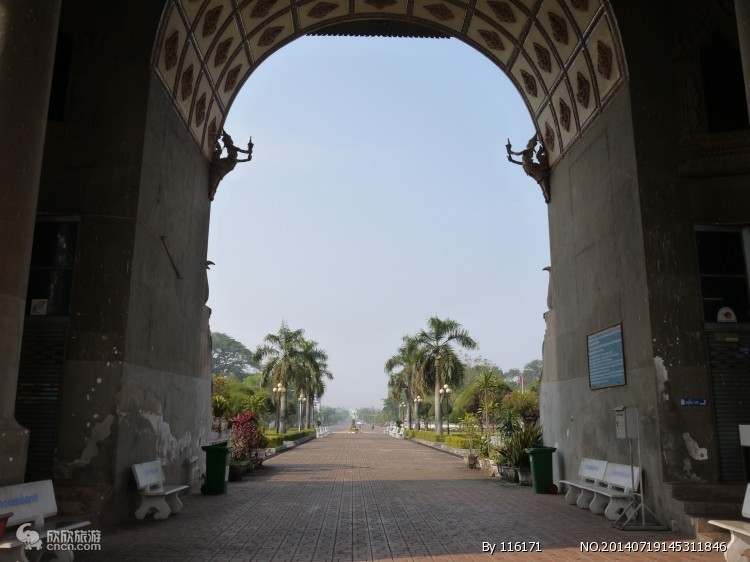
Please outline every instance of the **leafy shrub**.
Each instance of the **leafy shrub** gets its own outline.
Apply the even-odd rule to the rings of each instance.
[[[503,411],[501,417],[498,421],[497,428],[500,435],[503,439],[507,439],[520,429],[521,429],[522,423],[521,417],[512,410],[508,409]]]
[[[308,429],[310,430],[305,430],[289,432],[280,435],[276,435],[272,437],[268,437],[266,447],[278,447],[282,445],[284,441],[294,441],[309,436],[315,435],[316,431],[315,429]]]
[[[507,412],[511,412],[525,420],[535,420],[539,418],[539,395],[533,392],[527,392],[523,393],[515,391],[510,394],[506,395],[503,400],[501,412],[504,416]]]
[[[242,461],[251,459],[257,447],[258,437],[259,432],[258,421],[256,414],[252,412],[243,412],[228,420],[232,423],[230,444],[233,449],[231,454],[231,458],[236,461]]]
[[[461,421],[461,429],[465,436],[467,441],[470,454],[472,454],[473,448],[477,444],[479,435],[478,430],[478,419],[476,415],[468,413]]]
[[[443,436],[445,444],[452,447],[460,449],[465,449],[469,448],[469,442],[465,437],[461,435],[452,434]]]
[[[430,430],[405,430],[405,437],[416,438],[426,441],[435,442],[440,442],[455,448],[464,449],[469,447],[468,442],[464,435],[460,433],[455,433],[438,435]]]
[[[508,438],[504,442],[498,449],[497,462],[502,465],[516,467],[526,466],[529,461],[528,456],[525,450],[542,441],[543,430],[541,426],[534,424],[526,424],[516,431]]]
[[[220,395],[214,395],[212,399],[212,411],[213,417],[218,418],[223,418],[227,413],[229,406],[229,402],[224,396]]]

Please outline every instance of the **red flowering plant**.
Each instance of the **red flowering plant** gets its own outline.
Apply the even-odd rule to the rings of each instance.
[[[250,461],[254,457],[258,443],[260,434],[257,415],[253,412],[241,412],[229,420],[231,424],[231,434],[230,445],[232,448],[231,459],[238,463],[242,463]]]

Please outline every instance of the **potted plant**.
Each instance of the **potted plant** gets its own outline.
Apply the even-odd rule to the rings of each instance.
[[[514,483],[518,482],[517,458],[515,453],[510,454],[506,445],[516,432],[520,430],[522,426],[521,418],[511,409],[503,409],[500,419],[498,421],[497,428],[501,441],[501,446],[495,449],[495,457],[497,461],[499,475],[502,480]]]
[[[530,461],[529,456],[524,450],[541,441],[542,435],[542,427],[535,424],[523,424],[506,439],[498,450],[498,462],[502,465],[500,470],[502,479],[508,479],[508,472],[507,468],[511,467],[516,470],[518,476],[518,480],[523,485],[531,485]]]
[[[477,428],[478,424],[478,419],[475,414],[467,413],[461,421],[461,428],[469,445],[469,452],[466,461],[466,466],[471,469],[476,467],[478,456],[474,450],[474,445],[478,440],[478,432]]]
[[[236,481],[241,480],[243,474],[254,467],[254,454],[257,448],[258,436],[258,422],[256,414],[252,412],[241,412],[229,420],[231,424],[231,433],[230,444],[232,451],[230,455],[229,476],[229,481]]]
[[[229,407],[229,402],[224,396],[218,395],[214,395],[212,398],[212,413],[213,417],[212,424],[212,430],[219,432],[223,429],[224,416],[226,415]]]
[[[263,432],[260,428],[260,426],[258,426],[255,448],[254,457],[254,468],[258,469],[262,467],[264,459],[265,461],[266,449],[269,441],[267,436]]]

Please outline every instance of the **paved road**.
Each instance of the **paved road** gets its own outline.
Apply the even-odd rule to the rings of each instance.
[[[192,496],[185,499],[183,512],[164,521],[147,520],[128,523],[116,531],[102,533],[103,552],[78,556],[80,560],[144,561],[179,560],[246,561],[357,560],[428,560],[451,561],[501,559],[508,560],[690,560],[721,561],[724,556],[716,553],[581,553],[580,543],[589,541],[622,543],[674,541],[680,537],[668,532],[618,532],[602,517],[566,504],[561,496],[537,495],[530,488],[502,483],[464,468],[461,459],[417,444],[366,430],[358,434],[336,433],[327,438],[311,441],[268,461],[265,467],[240,483],[230,483],[228,496]],[[499,551],[518,542],[531,546],[538,544],[541,552],[521,554]],[[482,554],[483,542],[497,545],[494,555]]]

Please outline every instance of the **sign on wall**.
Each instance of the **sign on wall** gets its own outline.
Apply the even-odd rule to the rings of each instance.
[[[591,390],[615,386],[626,385],[621,323],[587,336],[588,361],[589,373],[589,384]]]

